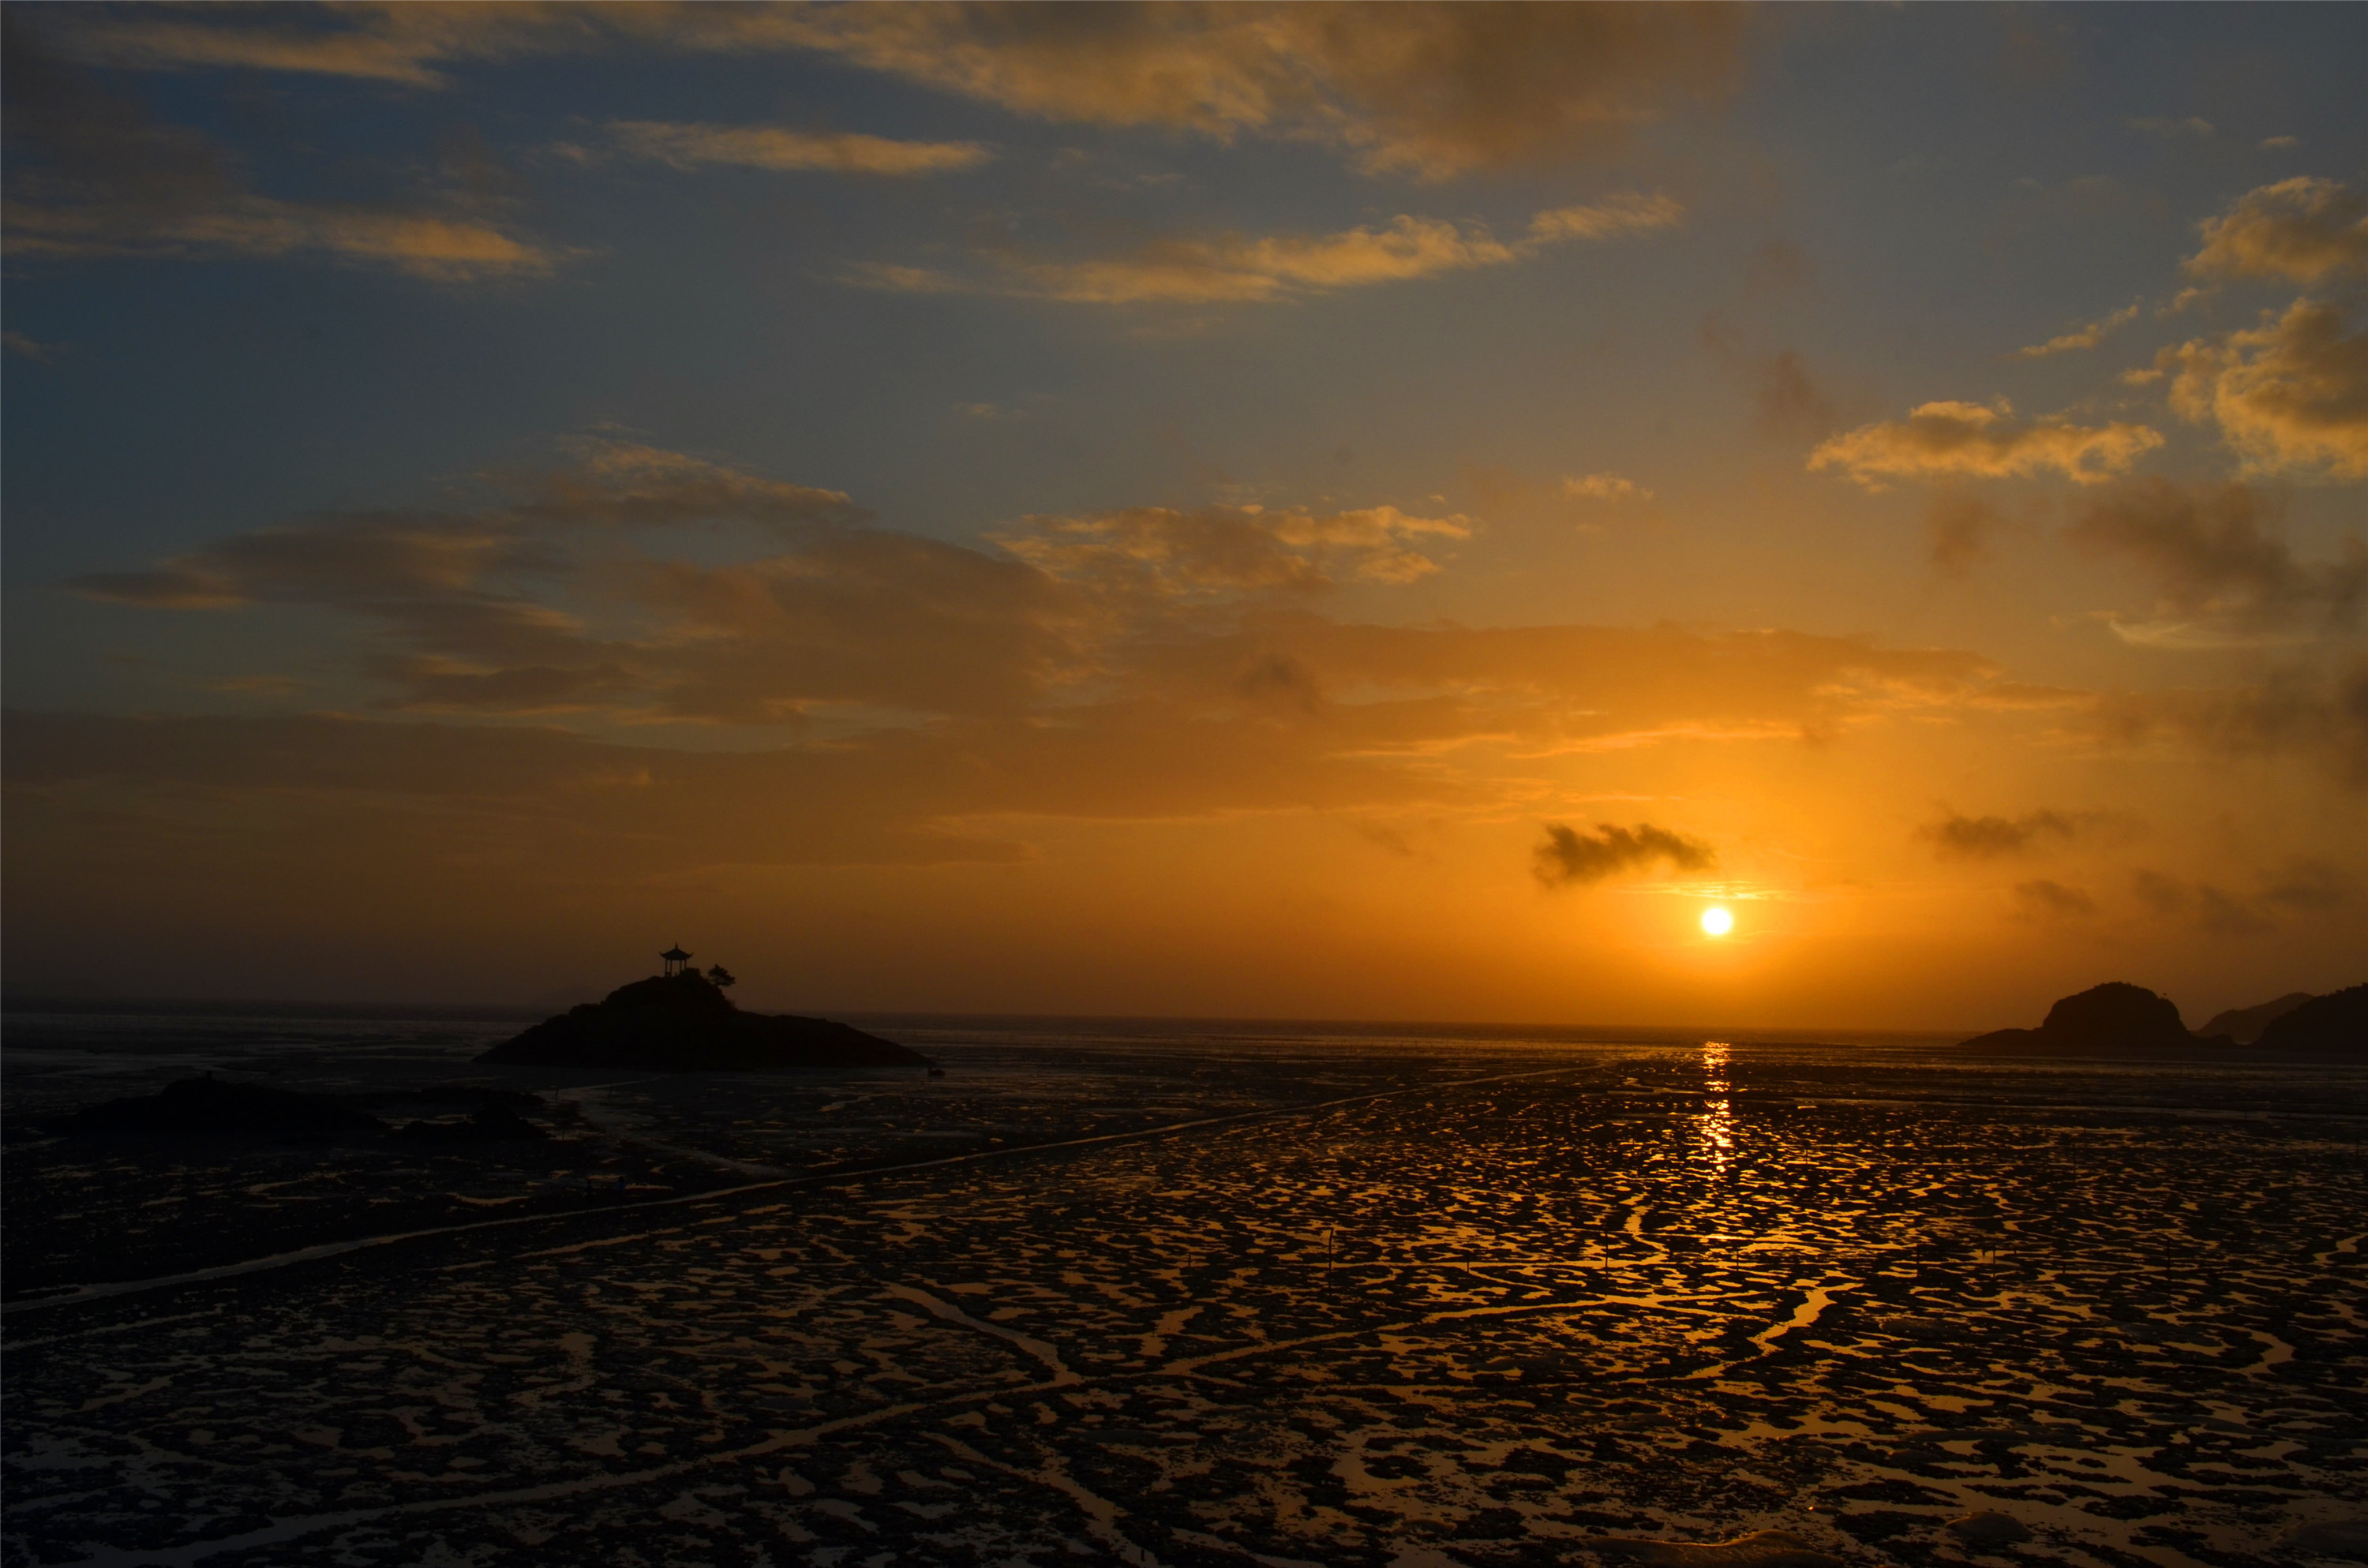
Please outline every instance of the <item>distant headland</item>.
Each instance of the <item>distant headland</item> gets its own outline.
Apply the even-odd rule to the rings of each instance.
[[[900,1044],[827,1019],[742,1012],[725,994],[735,979],[718,964],[702,974],[677,944],[662,955],[662,973],[620,986],[597,1004],[585,1004],[534,1026],[476,1058],[495,1064],[685,1072],[930,1066],[927,1059]]]
[[[2223,1060],[2349,1059],[2368,1062],[2368,983],[2321,995],[2294,993],[2258,1006],[2219,1014],[2201,1032],[2186,1029],[2175,1003],[2145,987],[2113,981],[2058,1000],[2037,1028],[2003,1028],[1964,1041],[1958,1049],[1991,1055],[2218,1058]]]

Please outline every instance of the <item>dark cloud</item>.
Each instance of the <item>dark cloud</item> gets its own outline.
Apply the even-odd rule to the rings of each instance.
[[[1703,346],[1735,376],[1752,399],[1755,429],[1770,439],[1812,446],[1839,429],[1843,419],[1838,403],[1812,376],[1798,351],[1789,348],[1764,355],[1750,350],[1746,335],[1722,313],[1714,312],[1704,319],[1700,334]]]
[[[2231,758],[2293,756],[2316,762],[2354,787],[2368,788],[2368,661],[2357,661],[2331,675],[2302,668],[2278,671],[2251,683],[2222,687],[2105,694],[2091,705],[2081,721],[2103,742],[2126,747],[2168,741],[2211,756]]]
[[[2125,483],[2083,503],[2066,537],[2092,554],[2115,555],[2135,562],[2154,578],[2160,597],[2149,622],[2116,625],[2133,642],[2173,642],[2234,638],[2290,628],[2318,631],[2345,630],[2356,623],[2368,594],[2368,550],[2357,537],[2346,540],[2336,561],[2300,562],[2276,530],[2279,508],[2275,500],[2245,484],[2189,484],[2154,477]]]
[[[2148,869],[2135,872],[2132,888],[2140,901],[2160,916],[2178,919],[2206,935],[2224,937],[2259,936],[2273,929],[2274,924],[2237,896],[2208,883],[2188,881]]]
[[[2146,869],[2135,872],[2132,886],[2140,902],[2158,915],[2176,919],[2206,935],[2220,937],[2256,937],[2276,930],[2295,916],[2318,917],[2358,903],[2362,892],[2360,880],[2348,870],[2328,861],[2302,858],[2260,878],[2260,892],[2251,899],[2209,882],[2185,881]]]
[[[2305,857],[2293,860],[2275,871],[2265,875],[2260,900],[2262,903],[2302,914],[2318,914],[2350,907],[2362,901],[2362,880],[2357,873],[2330,860]]]
[[[63,345],[41,342],[23,333],[10,329],[0,332],[0,346],[5,346],[6,352],[38,362],[46,363],[54,359],[63,349]]]
[[[154,120],[140,100],[62,61],[52,52],[46,29],[74,15],[65,9],[43,15],[40,30],[27,25],[19,9],[12,6],[1,25],[0,60],[9,164],[5,215],[5,251],[17,256],[281,257],[311,254],[359,264],[383,266],[443,281],[547,273],[555,263],[552,254],[491,222],[464,188],[443,199],[363,202],[300,201],[270,197],[255,188],[245,169],[200,131]]]
[[[2027,915],[2054,918],[2085,917],[2093,915],[2097,908],[2094,899],[2084,891],[2044,879],[2019,882],[2012,890],[2019,906]]]
[[[2187,905],[2192,898],[2192,891],[2187,884],[2157,871],[2142,869],[2134,872],[2132,880],[2133,891],[2139,901],[2158,914],[2175,914]]]
[[[1544,824],[1544,840],[1534,848],[1534,875],[1548,888],[1584,885],[1664,863],[1677,870],[1705,870],[1716,865],[1716,851],[1706,843],[1645,823],[1627,828],[1605,824],[1588,835],[1558,823]]]
[[[85,574],[64,585],[85,597],[163,609],[222,609],[245,605],[324,606],[354,619],[384,644],[362,667],[396,689],[382,705],[416,710],[535,713],[602,707],[655,716],[764,722],[794,721],[806,701],[858,701],[942,710],[1007,710],[1025,699],[1064,641],[1058,585],[1020,565],[955,546],[857,528],[869,514],[840,493],[778,482],[691,457],[609,441],[580,442],[570,468],[513,482],[518,498],[469,513],[353,512],[241,533],[146,570]],[[600,554],[602,528],[660,528],[733,522],[804,542],[795,553],[718,567]]]
[[[1960,494],[1948,494],[1936,498],[1926,517],[1930,560],[1940,570],[1955,574],[1964,573],[1989,556],[1990,539],[2001,523],[1997,509],[1978,498]]]
[[[1439,571],[1439,562],[1417,546],[1432,549],[1470,538],[1475,525],[1463,515],[1426,518],[1384,506],[1330,513],[1255,506],[1212,506],[1190,510],[1141,506],[1080,517],[1030,517],[1025,528],[996,536],[1003,549],[1056,576],[1143,597],[1170,599],[1272,591],[1298,594],[1322,591],[1347,580],[1401,585]]]
[[[1831,433],[1839,424],[1839,407],[1810,376],[1799,353],[1789,348],[1755,362],[1749,369],[1757,428],[1774,438],[1816,441]]]
[[[163,610],[234,613],[242,607],[306,607],[339,617],[357,641],[345,667],[380,684],[377,707],[479,715],[593,711],[617,719],[805,727],[825,710],[834,724],[1032,716],[1065,727],[1158,711],[1183,722],[1288,727],[1356,757],[1409,756],[1481,738],[1547,754],[1663,743],[1829,739],[1895,714],[1945,711],[2010,700],[1994,665],[1967,653],[1776,631],[1705,634],[1673,628],[1385,626],[1346,624],[1290,606],[1340,582],[1404,583],[1435,566],[1425,551],[1461,541],[1468,518],[1414,517],[1385,506],[1339,512],[1252,507],[1147,508],[1030,520],[988,550],[871,528],[846,495],[616,441],[590,441],[558,472],[511,477],[477,511],[347,513],[249,530],[143,569],[89,574],[66,585],[87,597]],[[669,531],[694,522],[759,554],[720,562],[662,556]],[[315,657],[308,679],[335,675],[335,658]]]
[[[399,688],[400,695],[381,699],[376,708],[437,712],[482,712],[508,715],[572,711],[604,706],[630,695],[635,684],[632,673],[616,663],[580,666],[524,665],[482,670],[457,667],[438,659],[398,656],[370,661],[370,672]]]
[[[1933,842],[1942,856],[1978,859],[2002,858],[2031,852],[2047,844],[2066,842],[2091,830],[2106,820],[2102,813],[2040,810],[2011,819],[1996,815],[1971,817],[1953,813],[1941,822],[1918,828],[1917,836]]]
[[[2195,887],[2197,925],[2205,933],[2217,936],[2253,936],[2264,934],[2274,928],[2274,922],[2265,917],[2238,897],[2214,886],[2200,883]]]

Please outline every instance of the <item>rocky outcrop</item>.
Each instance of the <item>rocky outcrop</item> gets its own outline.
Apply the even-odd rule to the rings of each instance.
[[[830,1020],[756,1014],[738,1010],[720,986],[692,969],[673,975],[645,979],[618,988],[598,1003],[580,1006],[533,1027],[477,1058],[481,1062],[498,1064],[678,1072],[927,1066],[927,1059],[899,1044]]]
[[[2240,1045],[2248,1045],[2257,1040],[2271,1023],[2314,999],[2312,994],[2296,992],[2251,1007],[2226,1010],[2215,1016],[2195,1032],[2200,1037],[2226,1035]]]
[[[398,1131],[394,1136],[406,1142],[434,1145],[473,1145],[481,1143],[543,1140],[550,1135],[541,1128],[527,1120],[507,1105],[495,1103],[484,1106],[464,1120],[450,1121],[414,1120]]]
[[[1995,1031],[1963,1042],[1959,1049],[1991,1054],[2054,1055],[2132,1054],[2192,1054],[2202,1043],[2183,1027],[2176,1006],[2164,996],[2135,984],[2114,981],[2056,1001],[2038,1029],[2012,1028]]]
[[[2358,1061],[2368,1061],[2368,983],[2316,997],[2271,1022],[2255,1043],[2252,1053],[2264,1056],[2347,1057]]]
[[[44,1121],[42,1130],[53,1135],[133,1141],[184,1141],[321,1143],[375,1137],[386,1131],[386,1124],[335,1097],[219,1079],[209,1074],[168,1084],[155,1096],[115,1099]]]

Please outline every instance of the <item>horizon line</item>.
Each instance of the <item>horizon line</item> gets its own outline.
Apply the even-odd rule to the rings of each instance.
[[[853,1017],[1065,1023],[1324,1027],[1434,1030],[1638,1032],[1713,1035],[1722,1031],[1748,1031],[1763,1035],[1952,1035],[1961,1027],[1926,1028],[1895,1025],[1785,1025],[1699,1022],[1498,1020],[1265,1014],[1173,1014],[1086,1011],[869,1007],[828,1008],[830,1013]],[[484,1001],[351,1001],[295,997],[142,995],[23,991],[0,985],[0,1016],[14,1013],[161,1014],[177,1010],[235,1017],[252,1010],[256,1016],[476,1017],[491,1020],[551,1017],[578,1004]]]

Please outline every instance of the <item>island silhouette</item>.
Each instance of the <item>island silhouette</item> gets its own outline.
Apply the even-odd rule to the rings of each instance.
[[[2174,1002],[2150,990],[2126,982],[2109,982],[2056,1001],[2037,1028],[2002,1028],[1963,1041],[1958,1049],[1993,1055],[2223,1056],[2239,1059],[2347,1056],[2368,1060],[2368,983],[2320,996],[2297,992],[2249,1008],[2230,1010],[2215,1017],[2203,1033],[2187,1030]]]
[[[585,1004],[535,1025],[475,1059],[494,1064],[686,1072],[929,1066],[928,1059],[900,1044],[828,1019],[744,1012],[724,994],[735,980],[718,964],[703,974],[688,963],[691,955],[676,946],[662,955],[662,973],[621,985],[598,1003]]]

